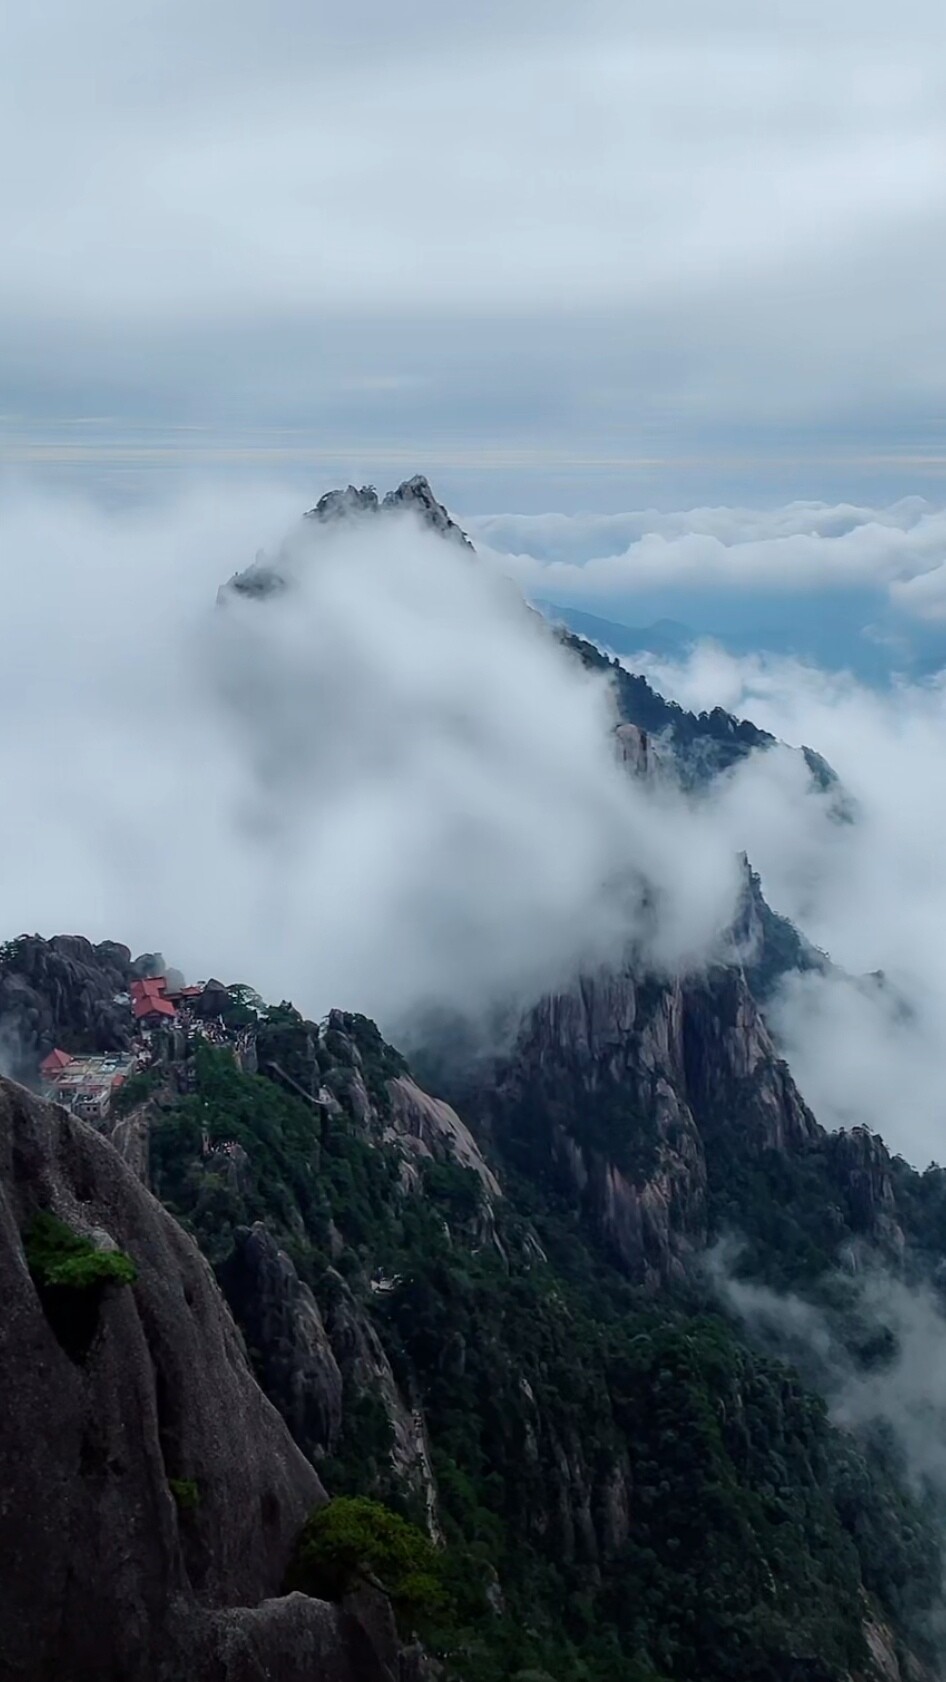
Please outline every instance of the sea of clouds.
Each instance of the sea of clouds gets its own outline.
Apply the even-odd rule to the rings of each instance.
[[[775,509],[708,507],[673,513],[651,510],[615,515],[502,515],[474,518],[469,524],[479,546],[495,551],[526,593],[638,628],[664,616],[683,622],[695,638],[711,634],[735,652],[769,651],[811,657],[833,669],[852,669],[869,681],[889,681],[891,674],[946,665],[946,511],[915,496],[882,508],[797,501]]]
[[[585,964],[618,959],[630,945],[661,970],[694,967],[714,957],[738,891],[737,853],[746,850],[770,900],[853,977],[883,970],[886,986],[859,988],[833,973],[791,980],[772,1003],[771,1019],[805,1096],[827,1126],[866,1123],[917,1163],[943,1157],[943,1047],[946,1042],[946,686],[939,678],[868,687],[850,675],[770,654],[739,657],[704,639],[676,660],[642,656],[632,664],[687,707],[721,705],[827,757],[856,803],[857,822],[838,824],[835,801],[815,790],[799,753],[784,748],[754,755],[699,800],[631,780],[613,762],[607,689],[566,656],[519,595],[523,566],[491,546],[479,560],[402,518],[331,530],[300,520],[297,496],[283,489],[206,487],[140,506],[106,510],[90,501],[21,487],[0,500],[4,609],[0,622],[0,931],[81,932],[167,953],[194,977],[215,971],[320,1014],[334,1004],[375,1014],[392,1033],[430,1005],[476,1015],[499,1001],[527,1002]],[[261,548],[275,553],[291,587],[267,600],[217,600],[217,588]],[[871,524],[820,513],[821,545],[845,547]],[[917,556],[936,574],[929,515],[912,506]],[[879,550],[881,529],[905,552],[906,514],[862,539]],[[796,506],[764,518],[791,533],[804,520]],[[717,510],[716,528],[744,529],[742,516]]]

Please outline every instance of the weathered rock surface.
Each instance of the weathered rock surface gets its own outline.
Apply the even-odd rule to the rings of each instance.
[[[6,1071],[22,1079],[34,1079],[40,1060],[57,1045],[68,1051],[102,1052],[128,1047],[132,1033],[132,1020],[127,1004],[115,1004],[116,996],[126,992],[131,973],[130,949],[110,941],[94,945],[82,936],[56,936],[48,941],[37,935],[24,935],[0,948],[0,1047]]]
[[[4,1421],[0,1439],[0,1632],[0,1676],[21,1682],[151,1682],[252,1681],[277,1676],[284,1682],[351,1682],[395,1677],[398,1661],[393,1640],[382,1650],[357,1613],[298,1597],[276,1602],[293,1542],[308,1511],[325,1496],[318,1478],[249,1372],[241,1341],[209,1268],[185,1234],[143,1187],[107,1141],[87,1126],[4,1081],[0,1083],[0,1360],[4,1377]],[[49,1209],[78,1231],[118,1245],[134,1259],[139,1273],[134,1286],[110,1286],[101,1301],[95,1333],[82,1360],[65,1353],[47,1316],[25,1262],[22,1235],[39,1209]],[[196,1489],[196,1504],[179,1507],[169,1480],[184,1480]]]
[[[391,1430],[391,1468],[400,1486],[421,1498],[427,1515],[428,1529],[435,1538],[439,1536],[436,1489],[423,1413],[399,1389],[391,1364],[378,1333],[342,1276],[329,1268],[325,1281],[327,1294],[323,1304],[324,1318],[336,1359],[351,1395],[374,1397],[383,1408]]]
[[[155,1106],[148,1100],[125,1115],[107,1118],[103,1124],[103,1128],[117,1152],[144,1186],[150,1185],[150,1147],[151,1129],[156,1112]]]
[[[682,988],[638,985],[629,974],[586,977],[567,993],[545,999],[528,1017],[513,1055],[483,1099],[483,1112],[499,1149],[536,1168],[544,1159],[555,1183],[577,1201],[608,1246],[633,1276],[655,1284],[680,1275],[686,1254],[704,1238],[706,1175],[701,1136],[686,1097]]]
[[[545,999],[526,1019],[514,1052],[477,1100],[476,1112],[500,1151],[546,1176],[573,1200],[632,1277],[653,1287],[680,1277],[707,1237],[711,1172],[718,1155],[737,1150],[742,1158],[817,1153],[836,1187],[840,1236],[846,1227],[895,1254],[903,1245],[886,1148],[863,1130],[828,1136],[810,1112],[779,1055],[742,970],[721,964],[690,980],[661,983],[610,973],[583,978],[570,992]]]
[[[342,1425],[343,1381],[319,1308],[309,1287],[299,1278],[296,1268],[261,1222],[240,1230],[235,1234],[233,1253],[220,1269],[221,1284],[253,1354],[262,1386],[289,1426],[295,1440],[311,1458],[318,1459],[335,1448]]]
[[[396,1142],[415,1155],[461,1166],[476,1173],[487,1196],[493,1198],[502,1195],[496,1176],[486,1161],[472,1133],[453,1108],[443,1100],[431,1097],[409,1076],[399,1076],[389,1082],[391,1109],[385,1136],[388,1142]]]
[[[658,774],[658,770],[662,768],[660,757],[646,731],[631,723],[622,723],[615,728],[614,735],[620,761],[627,766],[638,777],[650,778]]]
[[[424,1656],[418,1662],[409,1651],[400,1653],[390,1608],[381,1596],[364,1593],[352,1596],[338,1608],[294,1594],[209,1617],[202,1632],[201,1659],[205,1667],[203,1674],[217,1682],[290,1682],[393,1682],[432,1682],[434,1672]]]

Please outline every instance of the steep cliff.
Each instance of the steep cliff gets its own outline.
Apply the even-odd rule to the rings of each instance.
[[[822,1136],[778,1056],[741,970],[721,965],[700,977],[672,982],[643,981],[631,972],[585,976],[569,993],[546,999],[528,1015],[513,1052],[477,1099],[478,1110],[500,1154],[509,1156],[521,1171],[545,1173],[557,1190],[570,1197],[633,1277],[653,1286],[684,1277],[686,1259],[705,1243],[709,1226],[714,1157],[718,1143],[751,1159],[770,1153],[803,1153]]]
[[[392,1625],[379,1645],[353,1607],[335,1607],[300,1596],[278,1599],[291,1549],[304,1518],[325,1495],[315,1473],[250,1375],[239,1337],[209,1268],[194,1246],[97,1133],[6,1081],[0,1083],[0,1356],[4,1377],[4,1425],[0,1437],[0,1555],[0,1675],[23,1682],[69,1677],[69,1682],[168,1682],[181,1676],[247,1682],[276,1674],[284,1679],[391,1682],[399,1665]],[[30,1232],[39,1214],[51,1214],[101,1254],[125,1254],[135,1269],[134,1283],[46,1287],[28,1264]]]

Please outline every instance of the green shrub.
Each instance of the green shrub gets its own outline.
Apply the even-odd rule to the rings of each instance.
[[[137,1270],[132,1260],[121,1251],[101,1251],[49,1212],[40,1212],[34,1217],[26,1237],[25,1248],[27,1262],[34,1281],[41,1289],[82,1291],[99,1289],[110,1283],[131,1285],[137,1277]]]
[[[391,1600],[402,1629],[414,1629],[443,1613],[447,1605],[442,1558],[425,1534],[401,1516],[377,1502],[364,1497],[338,1497],[314,1512],[303,1528],[289,1574],[288,1587],[318,1598],[337,1600],[361,1583],[373,1582],[381,1587]]]
[[[170,1478],[169,1487],[178,1507],[181,1512],[193,1512],[200,1506],[200,1490],[194,1479]]]
[[[137,1106],[145,1102],[161,1084],[162,1076],[161,1070],[157,1068],[149,1068],[131,1076],[123,1082],[111,1100],[110,1112],[113,1116],[120,1117],[128,1114]]]

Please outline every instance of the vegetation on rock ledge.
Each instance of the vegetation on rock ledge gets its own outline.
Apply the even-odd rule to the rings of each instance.
[[[365,1582],[380,1587],[391,1600],[404,1634],[419,1632],[447,1610],[448,1597],[444,1581],[444,1558],[422,1531],[401,1516],[372,1499],[338,1497],[315,1511],[304,1526],[288,1576],[287,1587],[319,1598],[337,1600]]]
[[[135,1264],[124,1252],[98,1249],[87,1239],[74,1232],[68,1225],[49,1212],[43,1211],[35,1216],[26,1235],[25,1251],[30,1272],[37,1286],[45,1290],[87,1291],[100,1289],[109,1284],[132,1284],[137,1276]]]

